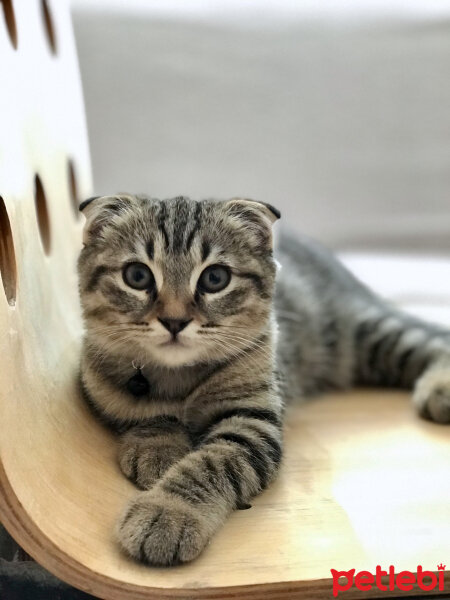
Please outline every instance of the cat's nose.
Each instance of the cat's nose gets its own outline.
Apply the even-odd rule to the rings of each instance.
[[[161,318],[158,317],[158,321],[174,336],[184,329],[193,319],[185,320],[181,319]]]

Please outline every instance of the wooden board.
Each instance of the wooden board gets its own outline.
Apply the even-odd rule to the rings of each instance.
[[[67,4],[60,0],[49,3],[46,18],[40,2],[16,1],[9,6],[15,11],[15,36],[9,12],[11,40],[0,10],[0,73],[2,84],[0,120],[0,266],[5,292],[0,288],[0,519],[25,550],[57,576],[86,591],[105,599],[220,598],[331,598],[331,568],[373,571],[377,564],[415,571],[418,564],[435,571],[437,563],[448,561],[450,538],[450,429],[419,420],[413,413],[406,395],[378,390],[336,395],[292,408],[286,429],[286,457],[278,483],[255,501],[252,509],[235,513],[195,563],[177,568],[153,569],[136,564],[121,555],[111,533],[120,510],[136,492],[118,470],[114,438],[91,418],[79,398],[75,384],[81,328],[76,288],[75,261],[80,244],[81,224],[74,209],[74,196],[87,197],[91,190],[89,160],[79,78]],[[353,588],[345,597],[367,597],[377,592],[359,592]],[[53,22],[53,41],[47,34],[49,19]]]

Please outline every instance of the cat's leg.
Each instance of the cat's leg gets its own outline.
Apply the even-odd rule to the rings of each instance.
[[[192,450],[192,443],[189,433],[184,425],[175,417],[161,416],[148,421],[144,424],[132,427],[120,437],[119,450],[119,464],[124,475],[141,489],[149,489],[165,472],[168,468]]]
[[[229,514],[236,508],[247,508],[249,500],[263,490],[275,477],[281,461],[281,424],[276,412],[266,409],[239,409],[232,415],[225,413],[222,420],[216,417],[216,422],[206,433],[199,448],[186,456],[170,468],[151,490],[141,493],[128,507],[119,525],[118,535],[121,546],[128,555],[143,562],[154,565],[170,565],[189,561],[197,557]]]
[[[380,306],[366,311],[360,314],[355,328],[356,382],[413,389],[413,402],[420,415],[438,422],[450,423],[450,330],[415,318],[398,311]]]

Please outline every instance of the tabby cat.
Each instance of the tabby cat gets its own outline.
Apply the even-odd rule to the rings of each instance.
[[[447,330],[399,312],[358,282],[326,249],[311,240],[285,235],[275,254],[283,266],[279,273],[273,251],[271,225],[281,215],[268,204],[244,199],[196,201],[183,197],[162,201],[144,196],[120,195],[88,199],[80,207],[86,218],[83,249],[79,259],[80,292],[86,330],[81,363],[81,381],[84,397],[95,415],[118,434],[118,462],[125,476],[141,490],[126,509],[118,525],[118,539],[125,553],[149,565],[171,565],[195,559],[234,509],[249,508],[249,502],[275,479],[282,459],[283,405],[290,399],[308,396],[329,388],[345,388],[355,383],[414,388],[413,402],[420,414],[439,422],[450,422],[450,335]]]

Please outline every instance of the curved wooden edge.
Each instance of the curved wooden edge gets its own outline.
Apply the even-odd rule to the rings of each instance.
[[[15,540],[41,565],[56,576],[71,585],[85,592],[106,600],[166,600],[283,600],[287,599],[320,600],[333,598],[331,571],[330,578],[311,580],[278,582],[274,583],[212,588],[159,588],[134,585],[102,575],[79,563],[62,551],[36,526],[15,496],[0,460],[0,515],[2,523]],[[341,594],[341,598],[355,599],[399,596],[399,589],[392,592],[382,592],[374,586],[371,591],[360,591],[354,586]],[[430,596],[430,592],[423,591],[415,584],[410,593],[403,592],[402,597]],[[450,571],[445,571],[444,579],[447,590],[450,585]],[[382,577],[383,584],[388,584],[387,577]],[[440,595],[433,592],[433,597]],[[171,568],[167,568],[168,576]]]
[[[178,588],[168,589],[138,586],[107,577],[93,571],[74,560],[59,548],[38,529],[16,497],[10,485],[0,460],[0,520],[16,542],[40,564],[60,579],[81,590],[105,600],[139,600],[150,599],[161,600],[166,599],[191,600],[195,598],[206,600],[246,599],[251,600],[275,600],[289,598],[326,598],[331,590],[330,580],[299,581],[241,586],[226,588],[190,588],[182,589]]]

